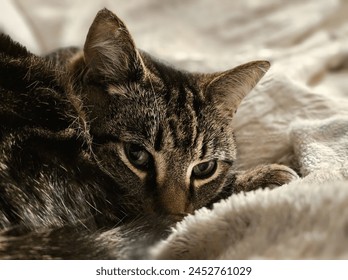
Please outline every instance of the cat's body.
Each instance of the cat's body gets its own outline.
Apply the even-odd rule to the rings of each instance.
[[[233,163],[236,158],[236,149],[231,120],[242,98],[249,92],[268,69],[269,63],[262,61],[252,62],[225,72],[209,74],[189,73],[174,69],[154,59],[144,52],[137,50],[124,24],[108,10],[102,10],[98,14],[89,31],[83,51],[68,49],[43,58],[31,54],[5,36],[0,37],[0,228],[0,258],[131,258],[146,257],[143,249],[167,235],[169,227],[185,215],[203,206],[209,206],[233,193],[284,184],[297,176],[291,169],[280,165],[265,165],[249,171],[235,172]]]

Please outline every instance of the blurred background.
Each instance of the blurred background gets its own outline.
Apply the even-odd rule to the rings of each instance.
[[[342,24],[348,17],[348,1],[330,0],[232,0],[221,0],[217,1],[207,0],[76,0],[1,0],[0,5],[0,29],[9,34],[16,40],[28,47],[34,53],[43,54],[63,46],[82,46],[89,27],[95,15],[99,9],[106,7],[111,10],[124,20],[135,40],[138,47],[171,62],[192,70],[199,70],[203,68],[207,70],[224,69],[232,65],[256,58],[276,59],[281,50],[292,48],[309,39],[313,39],[314,44],[320,44],[320,33],[327,32],[334,34],[342,29]]]

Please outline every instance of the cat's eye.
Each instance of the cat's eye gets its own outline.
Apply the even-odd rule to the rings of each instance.
[[[151,156],[148,151],[147,151],[142,147],[138,145],[129,143],[125,145],[125,152],[128,159],[135,167],[142,169],[147,168],[149,162],[151,158]]]
[[[209,161],[198,164],[195,166],[194,167],[192,171],[192,174],[195,179],[204,179],[208,178],[214,174],[217,168],[217,164],[216,160],[213,160]]]

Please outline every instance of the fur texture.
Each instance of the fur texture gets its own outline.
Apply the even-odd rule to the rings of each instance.
[[[137,49],[124,23],[111,12],[105,9],[98,13],[90,28],[83,50],[72,48],[61,50],[46,57],[38,57],[2,34],[0,42],[0,227],[3,231],[0,251],[4,258],[118,258],[141,257],[138,248],[145,247],[166,236],[168,227],[189,213],[238,192],[282,185],[297,177],[296,173],[286,166],[276,165],[263,166],[247,171],[235,171],[236,148],[231,121],[239,104],[270,67],[267,61],[254,61],[224,72],[206,74],[181,71],[158,61],[146,53]],[[65,237],[76,236],[75,251],[70,252],[72,244]],[[116,252],[110,248],[127,248]]]

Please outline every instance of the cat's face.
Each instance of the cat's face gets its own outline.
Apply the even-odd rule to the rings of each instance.
[[[94,140],[93,150],[101,164],[124,190],[124,200],[125,208],[140,212],[159,212],[179,215],[188,213],[207,204],[214,199],[226,183],[236,157],[236,151],[231,120],[237,107],[243,98],[253,87],[269,67],[268,62],[252,62],[225,72],[210,74],[195,74],[178,71],[155,60],[145,53],[137,50],[125,26],[117,17],[107,10],[102,10],[97,16],[89,31],[84,50],[83,64],[84,70],[82,92],[89,111],[90,130]]]
[[[180,77],[181,81],[167,84],[162,78],[157,81],[146,80],[142,83],[132,83],[120,86],[109,85],[103,94],[105,98],[101,107],[94,106],[94,120],[91,124],[91,130],[96,143],[94,150],[104,165],[115,177],[122,186],[127,186],[128,190],[132,195],[129,199],[129,203],[150,211],[157,210],[166,211],[172,213],[186,213],[203,206],[212,199],[223,185],[229,170],[233,167],[233,162],[236,156],[235,146],[230,119],[222,114],[203,97],[203,92],[194,84],[195,80],[190,81],[185,77]],[[91,103],[96,104],[96,100]]]

